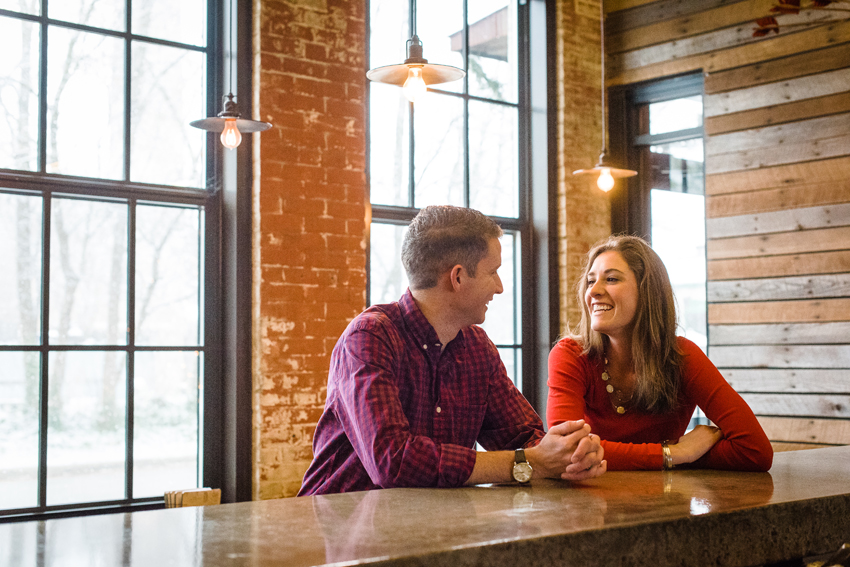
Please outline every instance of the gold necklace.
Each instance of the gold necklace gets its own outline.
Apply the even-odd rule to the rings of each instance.
[[[617,413],[621,415],[627,412],[626,406],[633,396],[634,392],[627,399],[623,400],[623,394],[622,390],[614,387],[609,381],[611,377],[607,371],[608,361],[607,357],[603,352],[604,363],[605,367],[601,376],[602,379],[605,384],[606,390],[609,394],[609,398]],[[614,398],[616,395],[616,401]]]

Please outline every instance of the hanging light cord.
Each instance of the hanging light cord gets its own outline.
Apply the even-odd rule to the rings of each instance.
[[[233,70],[234,66],[233,45],[234,10],[234,0],[229,0],[230,10],[229,33],[229,56],[230,60],[229,71],[229,90],[232,95],[233,91]]]
[[[605,59],[606,55],[605,50],[604,10],[603,4],[603,0],[600,0],[600,32],[601,54],[601,84],[602,122],[602,152],[607,154],[606,109],[606,97],[605,72]]]
[[[412,32],[411,37],[416,36],[417,34],[417,21],[416,4],[416,0],[411,0],[410,7],[412,15]]]

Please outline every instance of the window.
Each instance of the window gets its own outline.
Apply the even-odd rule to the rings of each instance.
[[[530,272],[527,246],[530,228],[528,205],[529,169],[527,133],[530,111],[527,85],[529,76],[527,33],[529,18],[528,3],[508,0],[442,0],[417,3],[417,29],[427,60],[466,69],[465,79],[435,86],[415,105],[409,104],[398,87],[370,82],[370,184],[372,211],[370,238],[369,303],[374,304],[398,300],[408,285],[400,258],[401,244],[406,226],[422,206],[440,204],[471,207],[493,217],[503,229],[501,277],[505,292],[492,301],[483,326],[499,349],[509,374],[520,389],[532,365],[523,365],[523,350],[532,347],[521,314],[532,302],[524,300],[523,275]],[[404,46],[411,34],[410,5],[397,0],[370,0],[370,67],[399,63],[405,59]]]
[[[706,257],[702,81],[701,75],[691,75],[630,88],[613,96],[626,97],[629,116],[624,121],[630,128],[629,166],[638,170],[639,175],[629,186],[627,195],[615,196],[613,232],[627,232],[648,238],[653,248],[664,262],[670,276],[677,302],[679,333],[693,341],[706,351],[707,343]],[[628,212],[617,214],[617,206],[628,207]]]
[[[629,165],[640,173],[629,184],[626,191],[612,196],[612,232],[617,233],[625,232],[645,237],[666,265],[677,303],[678,334],[691,340],[703,350],[707,351],[707,275],[703,124],[703,83],[701,75],[688,75],[646,84],[613,90],[610,95],[612,114],[621,108],[620,123],[626,125],[625,132],[612,133],[612,140],[629,140],[618,151],[628,156]],[[697,408],[689,426],[710,423],[701,410]]]
[[[0,388],[0,519],[48,517],[88,510],[122,509],[161,503],[164,490],[199,486],[204,476],[204,400],[209,379],[205,318],[212,306],[205,296],[207,274],[218,260],[206,254],[207,235],[216,229],[207,211],[217,197],[205,187],[213,166],[204,132],[188,127],[188,121],[206,115],[216,86],[207,82],[212,53],[206,0],[60,0],[0,0],[0,190]]]

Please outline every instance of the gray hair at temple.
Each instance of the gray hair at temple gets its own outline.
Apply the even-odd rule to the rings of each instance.
[[[402,249],[402,262],[407,273],[411,289],[430,289],[437,285],[439,276],[459,264],[474,278],[477,264],[486,256],[490,239],[502,237],[503,231],[493,220],[476,210],[467,208],[450,206],[429,206],[422,209],[412,221],[404,239]]]

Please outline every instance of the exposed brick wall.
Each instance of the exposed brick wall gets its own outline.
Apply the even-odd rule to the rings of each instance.
[[[558,226],[561,315],[560,320],[562,333],[569,325],[576,325],[580,316],[579,307],[574,297],[574,284],[579,276],[582,259],[592,244],[610,234],[610,204],[607,196],[593,184],[570,175],[573,170],[595,166],[601,147],[601,116],[599,3],[591,0],[557,0],[556,64],[558,77],[557,135],[558,177]]]
[[[256,0],[254,5],[255,107],[259,117],[274,124],[274,128],[262,134],[255,143],[254,232],[254,499],[294,496],[311,459],[312,435],[324,404],[330,352],[349,321],[365,308],[366,287],[365,218],[366,211],[365,144],[366,113],[364,64],[366,47],[365,0]]]

